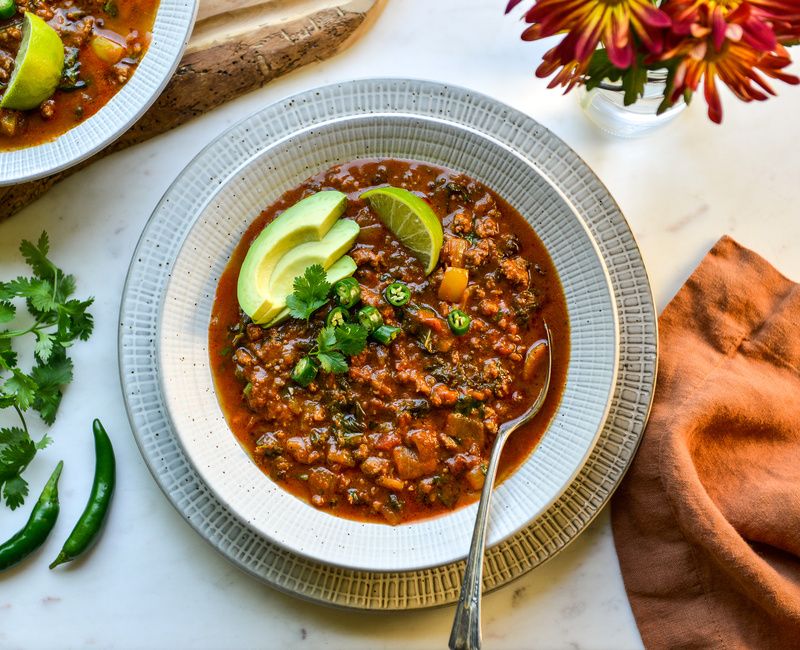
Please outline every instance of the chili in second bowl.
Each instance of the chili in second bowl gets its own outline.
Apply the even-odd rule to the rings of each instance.
[[[0,18],[0,96],[6,91],[14,69],[23,34],[22,29],[24,13],[31,12],[41,18],[57,33],[63,44],[64,56],[62,77],[53,94],[36,107],[28,110],[0,109],[0,152],[34,146],[54,139],[96,113],[112,98],[134,73],[149,45],[159,0],[15,0],[14,12],[8,18]]]

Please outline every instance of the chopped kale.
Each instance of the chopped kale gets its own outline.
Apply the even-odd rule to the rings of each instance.
[[[483,402],[470,396],[460,396],[457,401],[454,409],[456,413],[467,416],[471,415],[473,412],[477,412],[482,417],[484,413],[484,406]]]
[[[65,47],[65,51],[64,68],[61,80],[58,86],[59,90],[70,92],[87,87],[86,81],[80,78],[81,63],[78,57],[79,53],[79,49],[74,47]]]
[[[462,200],[468,203],[471,202],[471,196],[469,192],[465,186],[459,183],[451,181],[446,184],[445,188],[449,196],[458,196],[462,198]]]

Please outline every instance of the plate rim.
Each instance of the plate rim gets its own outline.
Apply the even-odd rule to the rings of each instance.
[[[608,200],[610,210],[618,215],[625,236],[629,239],[630,253],[638,263],[635,268],[644,276],[638,290],[643,291],[641,308],[653,319],[645,324],[652,328],[644,344],[651,353],[648,357],[652,366],[652,374],[648,373],[649,381],[643,383],[647,401],[640,423],[643,430],[652,405],[655,387],[658,352],[658,323],[652,289],[638,243],[616,202],[601,181],[572,149],[551,132],[526,114],[479,92],[452,84],[399,78],[372,78],[336,83],[309,89],[281,99],[256,111],[228,129],[198,153],[199,158],[228,134],[259,113],[284,104],[290,99],[307,98],[314,94],[331,93],[362,84],[371,84],[375,87],[398,85],[410,86],[420,90],[437,90],[484,102],[496,109],[501,109],[504,117],[510,116],[539,132],[541,138],[549,138],[579,166],[589,172],[592,185],[600,190],[604,198]],[[148,220],[136,246],[131,266],[126,280],[120,307],[120,331],[118,352],[120,365],[120,376],[126,407],[137,444],[148,467],[162,490],[176,508],[209,543],[242,569],[281,591],[307,600],[350,609],[405,609],[443,605],[453,602],[453,598],[435,601],[405,601],[398,606],[383,602],[376,604],[369,596],[349,602],[343,602],[321,595],[311,595],[287,587],[274,579],[256,571],[230,554],[201,529],[200,524],[184,511],[174,495],[165,488],[154,460],[150,458],[137,428],[126,385],[124,351],[125,310],[137,255],[141,250],[148,231],[159,210],[174,188],[190,171],[191,162],[176,178]],[[581,523],[576,533],[567,537],[555,550],[513,575],[487,585],[487,590],[498,588],[555,556],[575,539],[605,506],[627,470],[641,440],[641,430],[634,438],[628,459],[598,506],[593,507]],[[532,160],[537,169],[549,180],[551,176],[536,161]],[[505,146],[520,154],[519,149],[512,144],[499,139]],[[619,297],[613,292],[618,313],[619,309]],[[396,579],[404,574],[391,573]],[[595,242],[599,241],[597,236],[590,232]],[[615,393],[619,387],[619,374]],[[477,129],[483,136],[488,134]]]
[[[619,317],[616,307],[616,299],[607,265],[596,241],[584,219],[572,202],[548,176],[540,174],[542,179],[561,199],[569,208],[585,234],[603,274],[603,284],[610,300],[613,335],[613,358],[608,387],[605,391],[604,406],[596,429],[570,474],[538,510],[526,515],[526,519],[499,537],[487,543],[487,548],[492,548],[512,537],[548,510],[566,491],[587,462],[606,424],[619,374],[619,350],[620,338]],[[159,389],[166,407],[164,416],[170,423],[177,443],[200,479],[221,504],[244,525],[287,551],[311,561],[350,570],[386,573],[401,571],[418,571],[463,560],[466,556],[443,560],[430,560],[402,567],[371,566],[367,564],[357,565],[313,555],[311,551],[292,547],[282,538],[274,537],[263,531],[233,508],[233,504],[208,479],[209,469],[198,462],[194,452],[186,445],[173,416],[167,397],[171,392],[164,369],[164,337],[157,333],[155,344],[155,357]],[[237,165],[196,210],[196,217],[183,234],[175,254],[172,258],[173,266],[183,253],[204,212],[214,203],[230,181],[267,152],[282,146],[289,140],[300,134],[313,132],[327,125],[335,125],[385,117],[429,122],[469,132],[506,150],[524,164],[535,170],[532,162],[491,136],[466,125],[458,124],[433,116],[399,112],[393,113],[356,114],[324,121],[294,131],[290,136],[276,139],[243,161],[237,161]],[[158,330],[162,330],[170,287],[178,278],[171,272],[158,302],[156,325]],[[523,465],[533,455],[550,428],[551,421],[538,442],[522,462]],[[225,137],[228,131],[246,123],[251,118],[246,118],[221,134],[212,144]],[[437,516],[408,524],[413,525],[447,517],[450,513],[443,513]],[[380,523],[357,521],[362,526],[386,526]],[[477,501],[462,508],[477,510]],[[224,418],[224,412],[217,398],[217,403]],[[186,167],[194,163],[194,158]],[[213,374],[210,379],[213,387]]]

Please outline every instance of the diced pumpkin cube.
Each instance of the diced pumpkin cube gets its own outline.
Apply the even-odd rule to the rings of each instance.
[[[455,303],[461,300],[468,284],[469,276],[467,269],[451,266],[446,268],[438,292],[438,297],[443,300]]]
[[[101,60],[110,65],[114,65],[120,61],[126,54],[126,48],[119,43],[105,36],[96,33],[91,39],[91,46],[94,52]]]

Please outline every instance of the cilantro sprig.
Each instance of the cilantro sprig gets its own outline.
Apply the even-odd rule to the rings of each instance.
[[[327,279],[327,274],[321,265],[316,264],[307,268],[302,276],[296,277],[293,282],[293,293],[287,297],[286,304],[292,317],[308,321],[315,311],[327,304],[329,297],[331,286]]]
[[[344,322],[340,325],[323,327],[318,333],[315,345],[296,366],[292,374],[294,381],[303,386],[307,386],[316,376],[320,369],[325,372],[336,374],[346,373],[349,368],[348,357],[356,355],[365,349],[369,332],[361,324]],[[317,264],[307,268],[302,275],[295,278],[293,284],[294,292],[287,297],[286,301],[291,317],[308,321],[313,314],[329,302],[332,286],[323,267]]]
[[[0,428],[0,495],[10,509],[21,506],[28,493],[28,485],[22,475],[38,451],[45,448],[51,441],[46,434],[37,443],[32,439],[23,413],[33,408],[48,426],[54,423],[61,402],[63,386],[72,382],[74,365],[66,353],[76,340],[88,340],[93,330],[93,319],[88,310],[94,299],[81,300],[72,297],[76,289],[75,277],[66,274],[49,259],[49,238],[44,231],[35,244],[23,239],[19,250],[32,272],[32,277],[19,277],[8,282],[0,282],[0,325],[9,324],[18,317],[18,302],[23,301],[34,323],[26,327],[0,330],[0,410],[14,409],[22,427]],[[28,336],[34,337],[33,365],[28,373],[19,368],[19,356],[13,346],[13,341]]]
[[[337,374],[341,374],[348,371],[349,367],[346,357],[356,355],[365,350],[368,332],[362,325],[346,323],[337,327],[325,327],[318,333],[316,346],[308,355],[316,358],[323,371]]]

